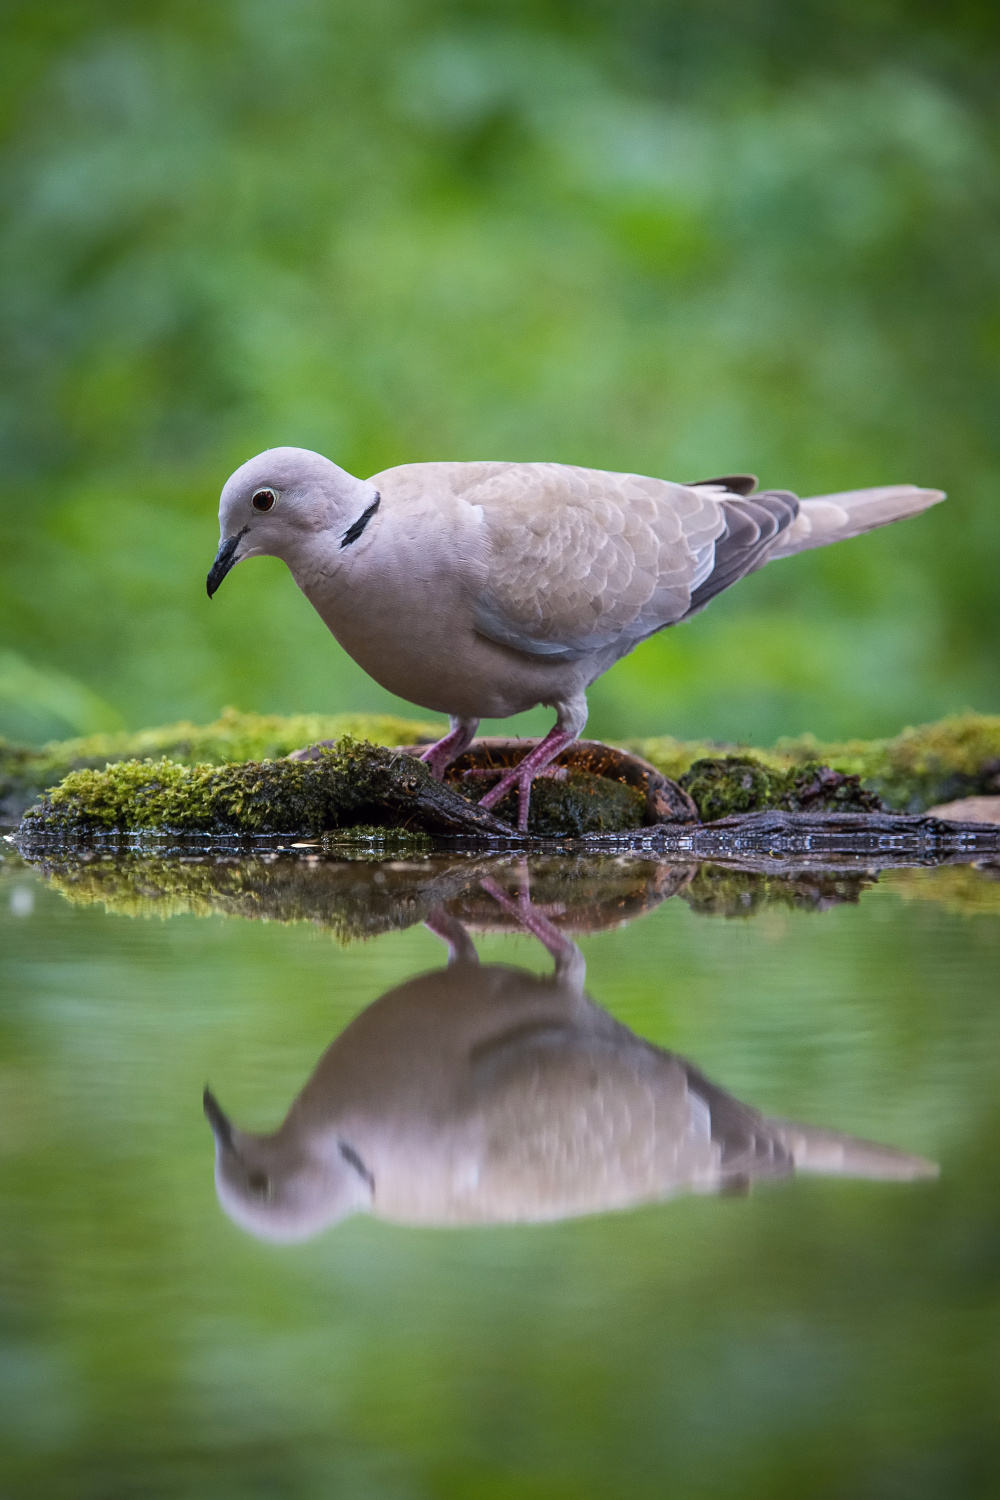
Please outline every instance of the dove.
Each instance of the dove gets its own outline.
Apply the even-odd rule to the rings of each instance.
[[[730,476],[688,484],[553,463],[433,462],[402,465],[360,480],[317,452],[278,446],[247,461],[225,482],[220,501],[220,545],[206,584],[211,598],[234,565],[261,554],[280,558],[336,639],[363,669],[390,692],[449,719],[449,732],[421,756],[437,779],[470,746],[482,717],[503,718],[543,704],[556,712],[554,728],[481,798],[483,808],[492,808],[517,788],[519,830],[526,831],[532,780],[581,734],[587,719],[586,688],[649,635],[693,617],[721,592],[767,562],[850,537],[917,513],[945,497],[941,491],[893,485],[804,499],[782,490],[757,491],[754,476]]]
[[[519,908],[496,893],[555,956],[555,971],[548,977],[503,964],[480,964],[467,929],[440,907],[425,924],[450,945],[450,964],[394,987],[353,1020],[327,1050],[276,1132],[264,1136],[237,1129],[207,1088],[203,1104],[216,1141],[216,1191],[231,1220],[257,1237],[279,1242],[303,1240],[352,1214],[367,1212],[392,1223],[434,1227],[549,1221],[632,1207],[685,1192],[745,1191],[752,1180],[804,1172],[903,1181],[935,1175],[937,1167],[922,1158],[830,1130],[766,1117],[708,1080],[693,1063],[649,1043],[612,1018],[586,995],[584,955],[540,911]]]

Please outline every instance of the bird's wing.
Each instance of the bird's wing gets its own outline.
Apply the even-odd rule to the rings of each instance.
[[[440,472],[427,481],[447,482],[455,495],[480,511],[487,538],[485,585],[476,601],[475,628],[488,638],[534,655],[573,659],[624,640],[627,647],[659,627],[684,617],[695,591],[710,574],[715,559],[715,541],[725,530],[724,512],[715,488],[692,488],[652,478],[552,464],[513,464],[423,465]]]
[[[485,534],[483,577],[477,579],[474,628],[490,639],[533,655],[572,660],[617,644],[624,653],[647,636],[698,611],[717,593],[760,565],[798,512],[798,500],[784,492],[753,493],[754,476],[736,475],[683,485],[645,476],[545,463],[423,463],[402,466],[372,480],[381,486],[391,484],[407,505],[461,503],[479,515]]]
[[[715,541],[723,529],[723,512],[715,494],[652,478],[556,465],[519,465],[480,488],[475,501],[482,505],[491,540],[487,588],[477,611],[476,627],[487,637],[532,653],[570,659],[622,642],[627,648],[661,626],[681,619],[690,608],[693,593],[713,567]]]
[[[753,493],[753,476],[731,476],[725,479],[698,482],[690,487],[696,491],[716,494],[723,511],[724,527],[714,544],[714,555],[711,569],[692,591],[690,604],[685,619],[703,609],[715,596],[767,562],[780,543],[780,538],[792,525],[799,513],[800,501],[789,491],[766,491]]]
[[[462,498],[481,507],[490,542],[487,584],[476,606],[476,628],[485,636],[529,653],[570,659],[619,643],[627,649],[659,629],[687,617],[764,561],[777,538],[793,522],[799,506],[794,496],[781,491],[750,495],[753,476],[735,476],[683,485],[648,477],[550,464],[496,465],[477,476]]]

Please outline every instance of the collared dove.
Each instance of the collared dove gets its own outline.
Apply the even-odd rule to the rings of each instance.
[[[557,961],[550,978],[501,964],[480,965],[465,927],[439,907],[426,924],[450,944],[450,966],[414,978],[385,994],[353,1021],[327,1050],[276,1133],[258,1136],[236,1128],[207,1089],[204,1108],[216,1138],[216,1186],[221,1205],[235,1222],[259,1237],[280,1241],[302,1240],[353,1213],[367,1212],[396,1223],[435,1226],[545,1221],[631,1207],[685,1192],[742,1191],[756,1178],[786,1176],[794,1171],[885,1180],[907,1180],[936,1175],[937,1167],[922,1158],[830,1130],[765,1117],[708,1080],[693,1064],[636,1036],[585,996],[583,954],[538,911],[521,912],[525,925],[545,942]]]
[[[768,561],[853,536],[921,511],[944,497],[941,492],[901,484],[800,500],[787,491],[756,491],[753,476],[732,476],[689,484],[549,463],[425,463],[398,466],[361,481],[316,452],[280,446],[249,460],[229,478],[220,496],[220,547],[206,584],[210,598],[234,564],[256,555],[279,556],[338,641],[368,673],[391,692],[450,718],[450,731],[422,756],[437,778],[470,745],[482,717],[506,717],[544,703],[557,710],[554,729],[483,797],[481,806],[493,807],[517,786],[520,830],[526,829],[531,781],[584,730],[587,687],[642,640],[697,613],[717,594]]]

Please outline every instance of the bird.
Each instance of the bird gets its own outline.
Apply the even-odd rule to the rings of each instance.
[[[733,475],[685,484],[639,475],[542,462],[432,462],[405,464],[359,480],[316,451],[278,446],[253,457],[231,475],[220,494],[220,546],[206,582],[210,599],[234,565],[259,554],[279,557],[334,636],[360,666],[390,692],[449,719],[449,731],[420,756],[437,779],[471,745],[481,718],[504,718],[542,704],[555,709],[555,726],[481,798],[481,806],[491,809],[517,788],[519,831],[527,830],[531,783],[582,733],[587,719],[586,689],[648,636],[697,615],[720,592],[768,562],[850,537],[919,512],[946,497],[938,490],[895,484],[803,499],[785,490],[758,490],[755,476]]]
[[[553,1221],[660,1201],[682,1192],[746,1192],[754,1179],[784,1177],[796,1171],[884,1180],[909,1180],[936,1175],[937,1167],[920,1157],[830,1130],[764,1116],[709,1080],[694,1064],[637,1036],[586,996],[583,953],[541,913],[505,899],[505,903],[546,946],[556,962],[550,976],[499,963],[480,964],[467,928],[440,906],[425,924],[449,945],[449,963],[389,990],[351,1022],[327,1050],[275,1133],[263,1135],[236,1128],[208,1088],[202,1102],[216,1141],[216,1195],[229,1218],[256,1237],[282,1243],[303,1240],[355,1213],[368,1213],[397,1224],[433,1227]]]

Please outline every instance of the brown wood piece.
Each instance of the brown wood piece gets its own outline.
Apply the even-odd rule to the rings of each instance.
[[[620,781],[644,791],[646,801],[644,822],[647,827],[665,823],[697,823],[699,819],[697,808],[690,796],[675,782],[666,777],[649,762],[636,755],[596,741],[578,740],[555,757],[553,764]],[[504,770],[519,763],[540,741],[536,739],[496,736],[477,739],[448,769],[446,776],[456,780],[464,771],[494,768]],[[424,746],[400,746],[402,753],[418,756],[424,753]]]

